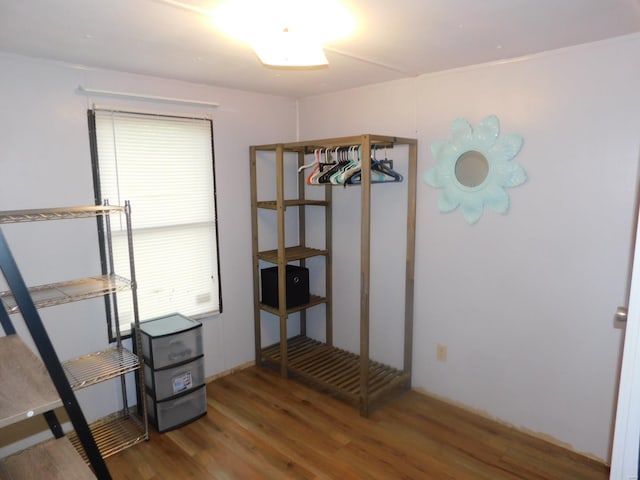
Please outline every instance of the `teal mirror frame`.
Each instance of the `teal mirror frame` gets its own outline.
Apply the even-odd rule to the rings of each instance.
[[[509,208],[509,195],[505,189],[518,186],[526,182],[527,178],[525,170],[513,160],[522,148],[523,138],[516,134],[500,135],[500,126],[498,118],[494,115],[490,115],[479,122],[475,130],[467,120],[460,118],[453,120],[451,128],[451,139],[434,142],[431,146],[431,151],[437,163],[424,173],[424,182],[435,188],[442,189],[438,198],[438,207],[441,212],[452,212],[459,207],[467,224],[475,224],[482,216],[485,205],[499,214],[506,214]],[[468,152],[478,153],[485,157],[488,167],[486,177],[474,186],[468,186],[460,182],[456,175],[456,166],[459,159]]]

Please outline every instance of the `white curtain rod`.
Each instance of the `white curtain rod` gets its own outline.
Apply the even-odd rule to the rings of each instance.
[[[156,96],[140,94],[103,90],[86,88],[80,85],[76,91],[80,94],[89,96],[91,95],[124,98],[139,100],[156,101],[168,103],[172,103],[203,106],[216,107],[221,105],[217,102],[183,99],[170,97]]]

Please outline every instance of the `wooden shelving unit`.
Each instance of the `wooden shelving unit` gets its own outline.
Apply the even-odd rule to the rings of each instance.
[[[372,406],[397,389],[409,387],[411,382],[414,282],[416,188],[417,166],[417,143],[415,139],[366,134],[358,136],[327,139],[304,142],[270,144],[250,147],[251,198],[252,207],[255,356],[257,365],[270,365],[280,369],[281,375],[301,379],[358,407],[361,414],[367,416]],[[358,355],[333,347],[332,274],[331,252],[332,244],[332,194],[334,185],[328,184],[316,188],[324,188],[324,200],[310,200],[305,197],[305,176],[299,169],[297,198],[285,198],[285,155],[297,154],[297,168],[304,166],[305,156],[320,148],[348,147],[352,145],[360,146],[362,159],[371,159],[372,148],[408,145],[407,253],[405,278],[404,345],[403,369],[396,369],[371,360],[369,352],[369,315],[370,307],[369,288],[370,284],[371,168],[369,162],[362,162],[361,189],[360,310],[360,350]],[[317,256],[325,257],[325,296],[311,295],[309,304],[287,309],[285,271],[286,263],[298,261],[303,267],[305,260]],[[278,309],[260,302],[260,261],[278,265]],[[276,200],[259,198],[257,166],[260,157],[265,155],[275,157],[276,181]],[[260,209],[275,210],[277,215],[277,249],[259,251],[258,213]],[[325,208],[324,248],[307,248],[305,220],[307,208]],[[320,304],[326,304],[326,332],[324,343],[306,336],[306,310]],[[280,342],[266,347],[262,346],[261,315],[263,311],[279,317]],[[285,244],[285,210],[298,208],[298,231],[299,245],[291,247]],[[290,338],[287,334],[287,317],[293,313],[300,313],[300,335]]]
[[[129,411],[124,374],[136,372],[144,390],[144,382],[141,353],[133,353],[123,346],[117,319],[115,344],[99,352],[93,352],[65,362],[60,362],[40,317],[38,309],[103,296],[114,305],[116,292],[131,290],[132,294],[135,328],[139,325],[132,249],[130,207],[128,203],[124,206],[88,206],[0,212],[0,224],[80,218],[100,218],[105,236],[105,259],[103,275],[32,287],[25,285],[2,231],[0,231],[0,266],[11,290],[0,292],[0,320],[5,336],[0,337],[0,384],[4,386],[0,392],[0,428],[42,413],[56,438],[0,460],[0,478],[97,478],[111,479],[103,458],[149,438],[144,391],[138,410],[143,413],[139,416]],[[115,378],[121,379],[123,410],[88,425],[73,391]],[[123,214],[126,219],[131,278],[127,279],[114,273],[110,223],[112,214]],[[40,358],[31,351],[17,334],[9,315],[20,312],[38,351]],[[65,437],[53,410],[60,406],[64,406],[75,430]],[[135,334],[132,341],[139,343],[139,335]]]
[[[0,383],[3,387],[0,392],[0,429],[12,424],[55,409],[62,406],[62,402],[43,363],[29,348],[17,334],[0,337],[0,365],[12,367],[0,369]],[[0,460],[0,478],[8,480],[34,478],[61,479],[86,479],[95,478],[94,474],[66,437],[52,439]]]

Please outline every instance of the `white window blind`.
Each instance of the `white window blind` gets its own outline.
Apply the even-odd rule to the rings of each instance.
[[[221,311],[216,224],[212,127],[210,120],[162,116],[95,110],[95,154],[94,169],[97,168],[96,197],[108,200],[111,205],[123,205],[127,199],[131,204],[133,238],[138,301],[141,320],[176,312],[191,316]],[[116,273],[126,276],[130,272],[125,221],[124,217],[112,224]],[[118,300],[118,312],[122,332],[127,332],[133,319],[133,309],[130,295],[119,295]]]

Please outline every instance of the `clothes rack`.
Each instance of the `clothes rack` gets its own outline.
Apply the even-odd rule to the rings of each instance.
[[[358,136],[327,139],[313,141],[250,146],[250,154],[253,254],[254,323],[256,364],[278,368],[282,376],[301,379],[358,407],[362,416],[368,416],[372,407],[398,389],[409,388],[411,384],[414,282],[416,185],[417,169],[417,140],[409,138],[365,134]],[[406,263],[403,353],[403,369],[397,369],[372,360],[369,351],[370,324],[371,202],[372,162],[361,162],[360,184],[361,193],[360,292],[360,346],[358,355],[333,346],[332,274],[332,197],[335,184],[326,183],[317,188],[324,188],[324,200],[307,199],[305,193],[307,174],[305,156],[313,154],[317,162],[322,162],[317,153],[322,149],[343,149],[357,145],[362,159],[371,159],[373,149],[403,145],[408,146]],[[309,303],[288,309],[286,303],[286,264],[298,261],[303,268],[306,260],[318,256],[325,258],[325,295],[310,295]],[[278,265],[278,308],[260,302],[260,262]],[[325,224],[324,248],[311,248],[307,246],[305,225],[307,209],[324,208]],[[259,194],[257,163],[264,157],[275,157],[276,199],[262,200]],[[277,249],[259,250],[259,213],[263,210],[275,210],[277,217]],[[320,341],[307,336],[307,310],[325,304],[325,340]],[[296,199],[285,198],[285,156],[297,157],[298,187]],[[273,345],[262,346],[262,311],[279,318],[279,341]],[[298,209],[298,245],[289,246],[285,238],[285,209]],[[287,317],[294,313],[300,314],[300,335],[289,337],[287,333]]]

